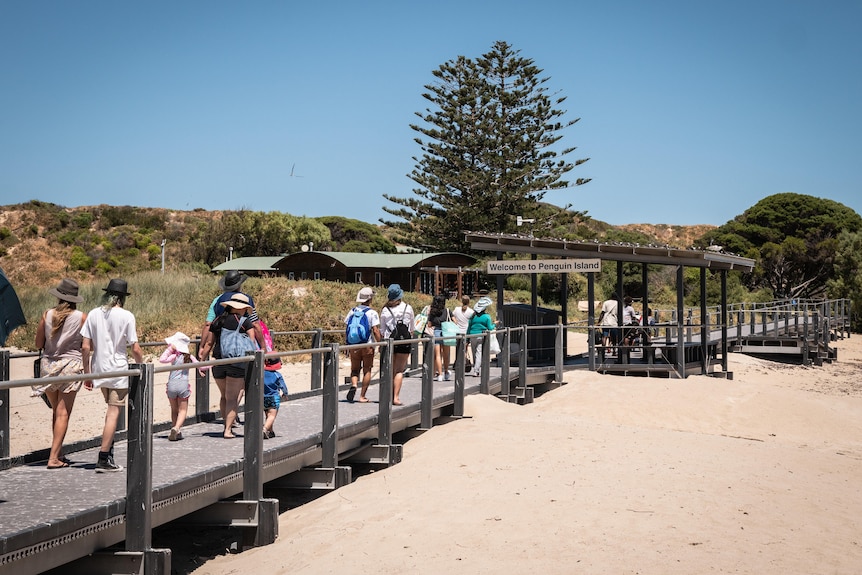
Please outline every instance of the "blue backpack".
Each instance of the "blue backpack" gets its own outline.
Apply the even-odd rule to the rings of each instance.
[[[346,328],[346,343],[351,345],[365,343],[369,340],[370,328],[366,312],[369,308],[365,306],[356,306],[353,310]]]

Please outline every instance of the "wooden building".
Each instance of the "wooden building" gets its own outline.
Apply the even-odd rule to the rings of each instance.
[[[214,273],[235,270],[251,275],[271,275],[284,276],[290,279],[310,279],[363,284],[377,287],[398,283],[404,290],[430,294],[444,292],[452,296],[475,293],[478,285],[478,269],[472,268],[477,262],[476,258],[465,254],[449,252],[384,254],[316,251],[309,251],[274,257],[235,258],[213,268]]]

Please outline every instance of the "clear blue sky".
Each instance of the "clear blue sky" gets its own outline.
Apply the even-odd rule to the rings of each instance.
[[[569,158],[592,158],[569,174],[593,180],[587,185],[546,196],[547,201],[572,206],[608,223],[722,224],[770,194],[794,192],[833,199],[862,213],[862,1],[581,1],[444,0],[424,2],[43,1],[0,1],[0,205],[41,200],[68,206],[107,204],[192,209],[249,209],[311,216],[342,215],[375,223],[384,215],[382,194],[409,197],[414,183],[406,177],[420,151],[409,125],[427,105],[421,94],[437,66],[460,55],[477,57],[503,39],[544,70],[550,88],[566,96],[567,119],[582,118],[565,132],[562,145],[579,147]]]

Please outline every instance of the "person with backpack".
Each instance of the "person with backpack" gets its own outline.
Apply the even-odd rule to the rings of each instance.
[[[470,317],[467,333],[471,335],[481,334],[485,332],[494,330],[494,324],[492,318],[486,311],[488,307],[492,305],[492,300],[488,297],[483,296],[477,302],[474,307],[474,314]],[[474,349],[473,376],[480,376],[482,363],[482,354],[483,344],[481,338],[475,341]]]
[[[370,307],[374,294],[372,287],[363,287],[359,292],[356,299],[357,305],[345,316],[346,332],[346,343],[350,345],[365,344],[382,340],[380,330],[380,319],[377,311]],[[366,395],[371,379],[375,347],[365,347],[350,350],[349,355],[351,362],[351,386],[347,394],[347,401],[352,403],[356,394],[360,372],[362,373],[362,385],[358,402],[363,403],[369,402]]]
[[[241,357],[255,349],[256,336],[254,324],[249,316],[252,309],[248,296],[237,292],[228,300],[220,303],[225,311],[214,319],[210,327],[212,337],[204,345],[201,351],[201,357],[208,357],[211,351],[214,358],[219,359]],[[232,428],[237,418],[237,408],[244,385],[246,371],[248,367],[247,361],[232,364],[212,366],[212,375],[221,394],[220,409],[224,422],[224,438],[235,438]]]
[[[383,338],[389,338],[396,341],[412,339],[412,328],[414,324],[414,312],[411,305],[402,301],[403,291],[399,284],[391,284],[388,289],[388,300],[380,314],[380,323]],[[399,395],[403,380],[403,373],[409,359],[411,351],[411,344],[394,344],[392,365],[393,381],[393,395],[392,399],[393,405],[402,405]]]

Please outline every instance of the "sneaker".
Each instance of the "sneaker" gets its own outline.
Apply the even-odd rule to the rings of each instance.
[[[177,441],[179,431],[175,428],[171,428],[168,439],[170,440],[168,441]]]
[[[176,436],[176,440],[179,441],[179,440],[183,440],[183,435],[181,431],[179,430],[177,430]]]
[[[436,379],[439,383],[440,382],[444,381],[444,376],[443,374],[439,374]]]
[[[118,472],[123,470],[123,467],[118,465],[115,463],[112,455],[107,455],[109,456],[103,458],[100,456],[95,469],[96,473],[111,472]]]
[[[270,439],[275,437],[275,434],[273,430],[268,430],[264,429],[263,432],[263,439]]]
[[[450,381],[451,379],[451,372],[447,371],[446,371],[444,375],[444,381]]]

